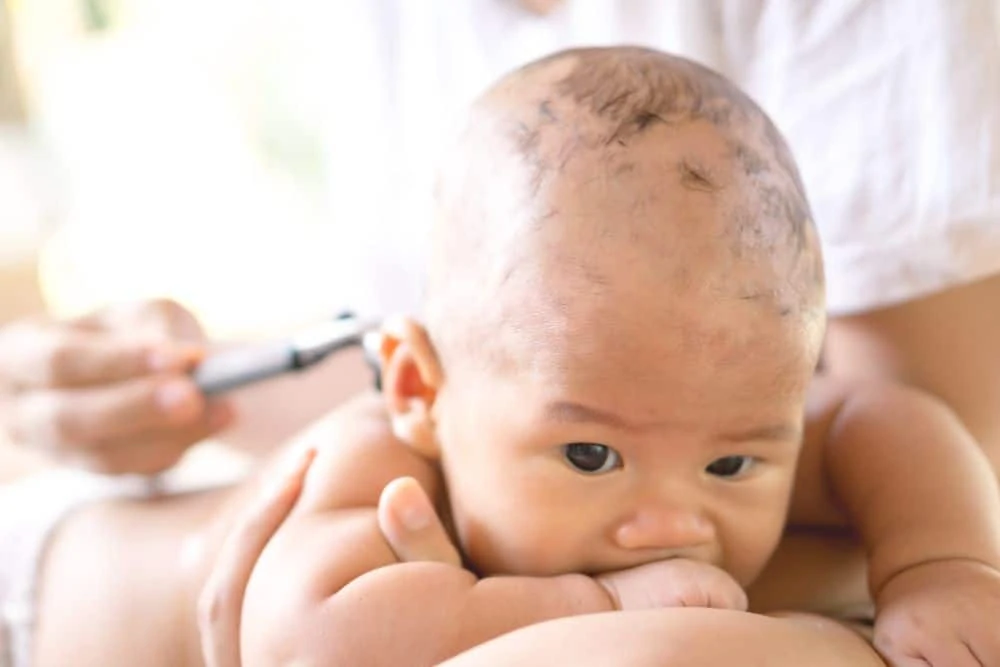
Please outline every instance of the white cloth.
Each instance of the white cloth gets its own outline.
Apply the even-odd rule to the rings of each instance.
[[[740,0],[712,0],[717,65],[758,99],[790,141],[802,172],[824,244],[830,310],[836,314],[860,311],[911,299],[1000,271],[1000,13],[996,0]]]
[[[315,37],[332,103],[326,111],[325,135],[331,215],[329,272],[320,283],[337,305],[376,315],[419,309],[434,166],[457,115],[476,94],[502,73],[549,52],[576,45],[639,44],[684,53],[722,71],[751,93],[773,117],[790,141],[799,162],[825,247],[830,311],[841,315],[898,302],[1000,271],[1000,33],[995,0],[566,0],[550,16],[534,16],[513,0],[414,1],[408,0],[346,0],[323,4],[326,14]]]
[[[119,497],[149,497],[157,492],[144,478],[128,477],[110,478],[67,468],[38,473],[17,482],[0,487],[0,635],[0,667],[30,667],[32,663],[32,648],[36,619],[36,596],[41,562],[48,543],[55,529],[68,514],[84,505],[101,499]]]
[[[37,617],[36,597],[45,551],[56,529],[72,512],[96,501],[117,498],[145,499],[201,491],[231,484],[243,474],[240,466],[212,471],[188,463],[160,476],[104,476],[70,468],[45,470],[12,483],[0,486],[0,667],[31,667],[34,634]]]

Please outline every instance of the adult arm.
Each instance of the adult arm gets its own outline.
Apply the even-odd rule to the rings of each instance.
[[[154,473],[170,467],[193,445],[211,436],[255,456],[267,453],[350,396],[371,385],[371,377],[358,351],[345,351],[307,373],[277,379],[235,392],[230,398],[205,400],[188,374],[207,352],[209,346],[195,317],[181,305],[167,300],[151,300],[109,307],[75,319],[60,321],[37,319],[17,321],[0,328],[0,434],[23,451],[41,453],[59,461],[108,473]]]

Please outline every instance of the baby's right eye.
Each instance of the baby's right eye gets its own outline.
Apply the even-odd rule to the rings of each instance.
[[[564,457],[571,466],[579,471],[589,474],[601,474],[621,467],[621,457],[616,451],[605,445],[593,443],[572,443],[563,446]]]

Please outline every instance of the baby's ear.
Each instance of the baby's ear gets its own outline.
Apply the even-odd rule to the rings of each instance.
[[[438,457],[438,447],[432,408],[442,381],[443,376],[436,352],[424,327],[407,318],[399,318],[385,322],[382,328],[379,352],[382,374],[382,390],[390,416],[394,435],[423,455],[430,458]]]

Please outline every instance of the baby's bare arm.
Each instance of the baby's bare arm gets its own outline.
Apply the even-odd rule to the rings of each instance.
[[[605,589],[591,578],[580,575],[546,578],[504,577],[479,580],[463,568],[436,563],[399,563],[379,530],[376,513],[380,493],[393,478],[412,476],[435,498],[441,497],[440,481],[435,468],[393,439],[377,403],[350,405],[316,444],[319,452],[308,475],[299,505],[265,550],[252,576],[247,591],[242,632],[243,654],[245,665],[283,663],[300,659],[310,664],[430,664],[510,630],[539,621],[575,614],[611,610],[613,604]]]
[[[869,553],[869,583],[875,597],[890,579],[907,569],[933,561],[952,559],[970,559],[994,567],[1000,567],[1000,495],[988,461],[956,416],[944,404],[928,396],[904,388],[884,386],[856,391],[845,399],[824,440],[823,459],[833,493],[859,533]]]
[[[790,524],[797,527],[852,527],[868,552],[869,589],[876,595],[891,578],[909,568],[932,561],[960,558],[980,561],[994,567],[1000,566],[1000,504],[996,481],[978,447],[953,414],[943,404],[920,393],[901,387],[881,385],[861,387],[819,377],[812,393],[804,446],[790,514]]]
[[[901,388],[881,387],[856,391],[843,401],[824,440],[823,461],[832,490],[859,533],[868,553],[869,585],[876,606],[874,644],[892,665],[916,658],[933,667],[971,664],[1000,665],[1000,638],[996,633],[995,619],[1000,612],[1000,495],[990,464],[957,417],[941,403],[917,392]]]

